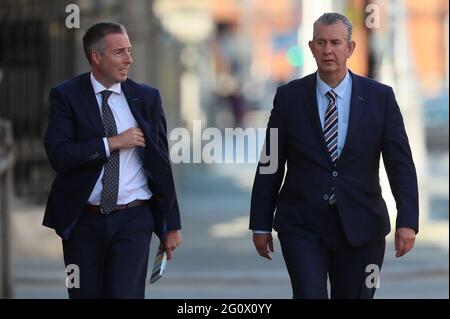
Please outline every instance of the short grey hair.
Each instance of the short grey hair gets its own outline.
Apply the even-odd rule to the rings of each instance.
[[[321,24],[322,25],[330,25],[335,24],[341,22],[343,23],[346,29],[346,38],[347,42],[351,42],[352,31],[353,27],[351,21],[345,16],[341,14],[337,13],[325,13],[322,15],[314,22],[313,27],[313,39],[315,39],[315,34],[317,25]]]

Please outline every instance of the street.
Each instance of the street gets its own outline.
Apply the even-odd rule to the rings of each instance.
[[[253,177],[253,167],[249,164],[222,165],[218,166],[191,165],[188,170],[181,167],[177,171],[186,172],[178,186],[179,199],[183,225],[182,235],[184,243],[176,250],[174,259],[169,261],[164,277],[154,284],[147,283],[146,298],[159,299],[225,299],[230,298],[291,299],[291,289],[278,241],[275,236],[275,251],[272,262],[259,257],[254,249],[248,225],[248,216],[250,201],[250,189]],[[14,257],[15,298],[67,298],[64,267],[59,239],[52,231],[41,226],[43,206],[28,209],[26,205],[19,205],[13,211]],[[388,237],[385,259],[381,273],[380,287],[375,294],[375,298],[449,298],[448,263],[448,224],[422,225],[414,250],[402,258],[396,259],[392,237]],[[150,273],[158,242],[155,235],[152,239],[149,267]]]

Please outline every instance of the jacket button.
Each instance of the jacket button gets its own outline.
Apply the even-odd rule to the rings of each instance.
[[[325,201],[328,201],[329,199],[329,197],[326,193],[323,197]]]
[[[333,177],[337,177],[338,176],[338,172],[337,171],[333,171],[332,174]]]

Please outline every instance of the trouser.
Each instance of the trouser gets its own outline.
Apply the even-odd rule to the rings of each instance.
[[[79,269],[79,288],[76,284],[75,271],[68,275],[68,288],[69,298],[145,298],[145,286],[151,237],[154,226],[154,218],[148,204],[141,206],[114,211],[107,215],[92,212],[85,209],[76,224],[69,238],[63,241],[64,260],[66,265],[66,269]]]
[[[278,234],[281,245],[283,255],[291,281],[293,293],[293,298],[322,299],[328,298],[327,275],[329,279],[332,299],[372,299],[374,295],[385,252],[385,238],[359,247],[353,247],[348,241],[343,230],[336,205],[331,205],[329,211],[329,218],[324,223],[324,231],[318,236],[310,236],[306,234]]]

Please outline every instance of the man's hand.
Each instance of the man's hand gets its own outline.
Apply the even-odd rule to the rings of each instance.
[[[253,242],[257,251],[261,257],[267,258],[267,259],[271,260],[272,258],[270,252],[274,252],[272,235],[270,233],[266,234],[262,234],[254,233],[253,236]]]
[[[408,252],[413,248],[415,241],[415,234],[416,234],[414,229],[403,227],[396,229],[395,238],[395,243],[396,257],[400,257],[407,253]]]
[[[132,148],[138,146],[145,147],[145,140],[143,132],[140,128],[131,128],[118,135],[112,137],[108,137],[108,146],[111,153],[116,150]]]
[[[166,232],[166,236],[159,246],[159,251],[161,251],[165,250],[167,254],[167,259],[169,260],[172,258],[174,250],[180,245],[182,241],[180,231],[178,230],[174,230]]]

